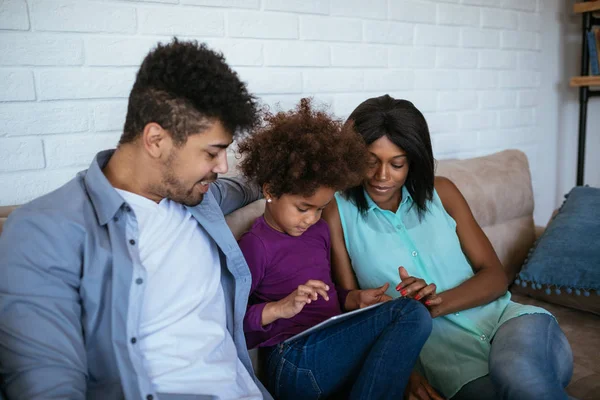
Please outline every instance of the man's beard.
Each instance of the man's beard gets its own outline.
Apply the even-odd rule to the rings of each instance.
[[[161,187],[157,192],[163,197],[184,205],[191,207],[194,207],[200,204],[203,200],[204,194],[197,189],[201,182],[211,182],[217,179],[217,174],[212,173],[198,181],[191,188],[187,188],[183,182],[179,180],[174,171],[172,166],[174,158],[172,154],[166,161],[162,174]]]

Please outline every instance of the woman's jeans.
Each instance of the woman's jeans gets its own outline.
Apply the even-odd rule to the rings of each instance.
[[[404,298],[400,298],[389,302],[289,343],[277,345],[268,350],[266,370],[268,377],[267,387],[274,397],[281,400],[292,399],[320,399],[343,393],[351,399],[402,399],[406,384],[419,354],[432,329],[432,322],[428,310],[419,302]]]
[[[546,314],[531,314],[514,318],[503,324],[498,330],[492,341],[489,363],[489,374],[467,384],[454,396],[452,400],[491,400],[495,399],[518,400],[561,400],[569,398],[564,389],[571,379],[573,368],[573,358],[570,346],[565,336],[554,318]]]

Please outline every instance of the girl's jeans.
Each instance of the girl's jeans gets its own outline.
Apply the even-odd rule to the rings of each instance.
[[[352,399],[402,399],[407,382],[421,349],[431,332],[432,322],[428,310],[419,302],[404,298],[399,298],[334,325],[320,330],[290,343],[276,345],[268,350],[266,370],[268,377],[267,387],[275,398],[282,400],[291,399],[318,399],[338,395]]]

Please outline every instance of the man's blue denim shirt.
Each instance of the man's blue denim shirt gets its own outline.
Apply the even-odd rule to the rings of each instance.
[[[178,400],[207,399],[212,397],[156,393],[144,368],[142,355],[135,344],[144,289],[144,271],[134,250],[136,238],[126,237],[126,225],[130,218],[137,227],[134,213],[107,180],[102,171],[113,151],[105,151],[98,154],[88,170],[82,172],[64,186],[21,207],[10,215],[0,239],[0,379],[2,390],[9,399],[51,398],[56,399],[169,399]],[[240,358],[267,400],[272,398],[254,375],[244,338],[243,323],[251,281],[250,272],[234,237],[225,222],[224,215],[259,198],[259,188],[247,185],[241,180],[223,178],[212,184],[202,203],[189,210],[219,246],[227,312],[227,327],[233,338]]]

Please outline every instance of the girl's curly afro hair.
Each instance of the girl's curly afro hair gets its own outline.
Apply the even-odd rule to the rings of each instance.
[[[130,94],[124,132],[120,140],[121,144],[134,141],[142,132],[146,124],[153,122],[158,123],[171,134],[176,144],[184,144],[190,134],[202,132],[208,125],[210,119],[218,119],[231,134],[253,129],[260,121],[256,100],[248,91],[245,84],[227,64],[222,54],[218,53],[195,41],[180,41],[175,37],[172,42],[167,44],[158,44],[145,58],[137,74],[136,79]]]
[[[312,99],[303,99],[293,111],[272,113],[265,112],[264,118],[265,124],[252,135],[239,143],[238,150],[242,158],[239,167],[244,176],[262,186],[266,184],[270,193],[277,198],[286,193],[310,197],[320,187],[328,187],[338,191],[360,184],[366,172],[367,151],[363,140],[351,127],[344,127],[341,121],[334,118],[325,111],[313,108]]]

